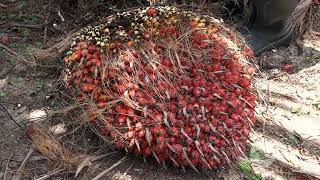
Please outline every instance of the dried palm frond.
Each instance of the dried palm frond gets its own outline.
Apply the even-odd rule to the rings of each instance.
[[[75,154],[68,149],[64,147],[61,143],[57,141],[55,137],[54,137],[46,131],[43,127],[36,123],[31,123],[25,130],[27,136],[31,139],[34,144],[36,149],[47,158],[56,163],[61,165],[61,168],[68,169],[73,169],[78,166],[81,161],[79,161],[85,157],[81,156],[79,156]]]
[[[307,31],[312,32],[312,27],[314,19],[313,12],[314,14],[313,10],[312,6],[313,6],[313,0],[301,0],[298,4],[294,12],[293,13],[293,18],[292,16],[294,28],[296,33],[296,36],[300,36],[307,32]],[[315,3],[314,5],[317,6]]]

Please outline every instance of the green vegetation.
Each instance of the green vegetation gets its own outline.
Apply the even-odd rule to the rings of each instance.
[[[299,146],[302,142],[302,137],[298,134],[295,132],[291,133],[287,133],[286,136],[281,139],[281,142],[287,145],[292,145]]]
[[[262,160],[266,159],[265,154],[258,148],[253,146],[253,148],[252,146],[249,152],[249,157],[252,159]]]
[[[302,108],[297,106],[298,107],[293,107],[291,110],[292,113],[297,114],[301,114],[302,112]]]
[[[39,90],[43,89],[44,85],[44,81],[40,79],[37,79],[35,83],[35,86],[37,90]]]
[[[246,180],[261,180],[262,178],[260,173],[255,173],[251,165],[251,162],[248,160],[240,160],[239,165],[240,170],[244,173],[245,177]]]
[[[6,93],[4,91],[0,90],[0,97],[2,97],[6,96]]]

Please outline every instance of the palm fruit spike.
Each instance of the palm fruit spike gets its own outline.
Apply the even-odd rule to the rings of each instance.
[[[146,156],[154,157],[159,163],[168,161],[179,167],[191,166],[196,172],[199,168],[214,169],[230,166],[245,149],[251,126],[255,123],[254,110],[256,98],[251,83],[253,77],[254,69],[251,63],[253,53],[235,31],[227,28],[218,20],[209,16],[197,14],[171,6],[157,6],[131,10],[106,19],[105,23],[87,26],[78,33],[64,58],[66,73],[65,78],[81,107],[90,116],[86,121],[95,126],[102,138],[112,142],[116,148],[123,149]]]

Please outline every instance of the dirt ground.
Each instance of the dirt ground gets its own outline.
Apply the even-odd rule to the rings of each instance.
[[[102,179],[231,179],[320,179],[320,56],[320,42],[316,34],[307,36],[303,39],[293,43],[288,47],[273,50],[257,57],[257,64],[261,67],[261,71],[254,81],[258,90],[259,104],[255,111],[258,122],[250,136],[250,147],[247,158],[243,158],[229,169],[222,169],[218,172],[205,172],[197,173],[190,169],[185,170],[173,168],[169,163],[165,166],[157,164],[153,159],[146,159],[122,152],[113,151],[106,143],[99,141],[97,136],[90,132],[90,128],[85,125],[75,127],[71,121],[69,113],[49,113],[68,104],[67,94],[55,88],[59,83],[58,79],[63,66],[61,58],[55,58],[56,63],[49,62],[38,63],[29,48],[47,48],[60,41],[72,30],[76,30],[91,21],[99,19],[103,14],[85,13],[81,16],[63,11],[64,7],[60,7],[53,3],[49,3],[38,0],[31,1],[21,0],[8,0],[0,3],[0,126],[0,179],[89,179],[118,163],[125,157],[125,161],[105,174]],[[74,150],[79,154],[88,154],[93,162],[76,177],[74,172],[64,171],[58,164],[48,160],[41,154],[35,150],[31,142],[24,132],[13,121],[19,122],[19,126],[26,126],[26,121],[36,121],[48,127],[50,132],[56,135],[58,140],[65,140],[64,146]],[[313,16],[319,24],[320,20],[320,6]],[[116,4],[103,12],[111,12],[120,4]],[[316,23],[313,30],[319,33],[320,27]],[[78,161],[85,161],[84,157]]]

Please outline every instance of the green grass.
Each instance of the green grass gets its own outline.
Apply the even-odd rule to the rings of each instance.
[[[19,84],[23,83],[24,79],[21,77],[13,77],[10,82],[12,84],[15,86],[19,86]]]
[[[261,174],[259,173],[255,173],[251,165],[252,163],[251,161],[247,160],[240,160],[239,165],[239,167],[241,171],[245,176],[245,179],[248,180],[261,180],[262,178]]]
[[[13,14],[10,14],[6,15],[0,15],[0,20],[3,21],[7,21],[23,23],[25,24],[34,22],[40,19],[39,18],[39,17],[32,15],[21,15]]]
[[[43,48],[44,46],[44,44],[42,42],[36,41],[34,44],[35,47],[38,48]]]
[[[7,62],[11,65],[15,65],[17,62],[15,57],[10,57],[8,56],[7,58]]]
[[[20,35],[22,37],[28,37],[30,34],[30,30],[25,28],[23,28],[22,30],[21,28]]]
[[[17,43],[13,43],[12,46],[13,48],[22,49],[26,48],[27,46],[27,44],[22,42],[15,42]]]
[[[252,147],[251,148],[249,152],[249,156],[251,159],[262,160],[266,159],[265,155],[262,150],[261,150],[258,148],[254,146]]]
[[[297,114],[301,114],[302,112],[302,108],[298,106],[297,107],[293,107],[291,110],[291,113]]]
[[[298,146],[302,143],[302,137],[298,134],[294,132],[292,133],[287,133],[286,136],[282,137],[280,141],[285,144],[287,145],[291,145]]]
[[[35,83],[35,86],[37,90],[40,90],[44,88],[44,81],[41,79],[37,79]]]
[[[0,97],[3,97],[7,95],[4,91],[0,90]]]

